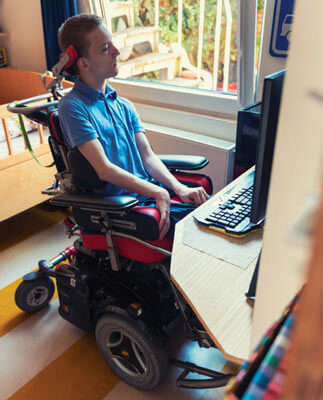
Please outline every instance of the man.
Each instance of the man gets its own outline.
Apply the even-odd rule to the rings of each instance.
[[[107,182],[105,192],[111,194],[136,196],[143,205],[154,200],[160,214],[160,221],[159,225],[160,239],[164,238],[166,234],[173,235],[175,223],[193,209],[208,199],[208,195],[203,188],[189,188],[179,182],[167,169],[152,150],[146,137],[145,132],[138,115],[132,103],[126,99],[118,97],[115,91],[106,83],[106,79],[114,77],[118,74],[117,58],[119,52],[111,41],[111,35],[103,23],[101,18],[93,15],[79,14],[66,20],[59,30],[58,37],[61,50],[65,51],[69,45],[74,45],[79,57],[72,67],[78,78],[72,91],[61,99],[59,106],[59,117],[64,137],[70,148],[76,147],[90,163],[96,171],[100,179]],[[169,189],[177,195],[185,205],[176,206],[170,205],[170,194],[165,188]]]

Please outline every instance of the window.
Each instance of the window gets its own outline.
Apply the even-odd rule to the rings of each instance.
[[[113,80],[113,84],[117,89],[119,94],[139,103],[154,106],[181,110],[211,116],[234,118],[240,105],[252,102],[254,97],[255,73],[255,54],[260,35],[259,24],[259,16],[263,8],[263,0],[249,0],[245,2],[234,0],[134,0],[125,1],[91,0],[91,12],[102,16],[113,35],[113,41],[120,51],[119,70],[118,77]]]

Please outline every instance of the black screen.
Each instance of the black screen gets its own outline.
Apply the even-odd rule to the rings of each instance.
[[[256,153],[258,140],[260,119],[261,117],[261,108],[262,104],[259,102],[247,106],[239,110],[237,120],[237,125],[236,140],[235,153],[234,176],[236,178],[255,164],[256,160]]]
[[[279,114],[285,72],[284,70],[265,77],[263,89],[262,106],[257,145],[255,176],[251,217],[251,222],[256,223],[260,223],[265,217],[270,180],[272,164]]]

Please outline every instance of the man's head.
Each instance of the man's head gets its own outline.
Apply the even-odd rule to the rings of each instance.
[[[73,67],[75,74],[82,76],[89,76],[100,79],[106,79],[116,76],[118,72],[116,58],[120,53],[113,45],[111,39],[111,35],[103,23],[102,18],[89,14],[80,14],[69,18],[63,23],[58,32],[58,42],[63,52],[72,44],[76,50],[79,58]]]

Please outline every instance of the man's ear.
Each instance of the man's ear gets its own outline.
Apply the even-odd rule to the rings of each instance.
[[[83,57],[79,57],[77,60],[77,65],[80,71],[87,71],[89,67],[89,64],[87,58]]]

